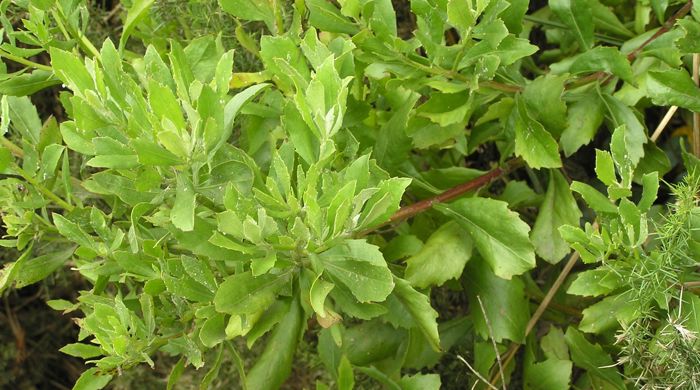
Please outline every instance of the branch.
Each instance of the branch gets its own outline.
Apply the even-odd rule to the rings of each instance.
[[[677,20],[683,17],[689,13],[692,7],[692,0],[689,1],[666,21],[664,23],[657,31],[639,46],[627,55],[627,59],[631,62],[639,55],[644,48],[671,29]],[[603,71],[599,71],[584,77],[573,80],[566,86],[566,89],[571,89],[612,76]]]
[[[692,131],[693,139],[693,151],[696,157],[700,157],[700,112],[694,112],[693,115],[692,125],[693,129]],[[696,86],[700,86],[700,53],[694,53],[693,56],[693,72],[692,77],[694,82]]]
[[[410,218],[420,213],[431,209],[435,204],[448,202],[457,198],[470,191],[478,189],[486,185],[495,179],[502,176],[523,164],[522,160],[517,158],[509,160],[503,167],[496,168],[478,177],[449,189],[435,196],[401,208],[390,217],[389,221],[363,231],[357,235],[364,236],[386,225],[406,219]]]
[[[526,326],[525,337],[527,337],[532,331],[547,307],[549,306],[554,296],[564,282],[578,260],[580,256],[578,252],[574,252],[570,257],[568,261],[538,307]],[[521,345],[518,343],[512,343],[508,350],[503,357],[502,367],[499,367],[499,372],[509,365],[512,361]],[[490,383],[495,386],[502,379],[498,372],[497,372],[492,375]]]
[[[514,168],[515,162],[507,163],[505,167],[498,167],[476,178],[447,190],[444,192],[435,196],[401,208],[390,218],[390,222],[394,222],[409,218],[415,215],[432,208],[435,204],[440,203],[448,202],[468,192],[482,187]]]
[[[652,42],[667,32],[673,27],[677,19],[679,19],[683,17],[689,13],[692,7],[693,2],[694,1],[690,0],[664,23],[656,32],[633,51],[627,55],[627,59],[630,61],[634,60],[643,49]]]

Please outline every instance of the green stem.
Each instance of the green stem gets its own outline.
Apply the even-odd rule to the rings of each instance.
[[[569,30],[569,27],[560,23],[540,18],[535,16],[529,15],[525,15],[523,19],[532,23],[554,28],[566,30]],[[618,46],[621,46],[624,42],[609,36],[603,34],[595,33],[594,32],[594,36],[600,41]]]
[[[240,383],[243,389],[243,390],[247,390],[247,385],[245,369],[242,359],[237,351],[230,341],[224,342],[231,352],[237,370],[239,375]]]
[[[402,55],[400,58],[406,63],[422,70],[428,73],[454,79],[464,82],[469,82],[468,78],[458,72],[434,66],[429,66],[422,64]],[[522,90],[522,87],[515,85],[511,85],[493,81],[481,81],[480,85],[484,87],[512,93],[518,92]]]
[[[83,51],[84,51],[92,55],[96,60],[101,61],[101,56],[99,52],[93,44],[88,40],[86,36],[79,31],[71,29],[67,29],[62,20],[67,20],[67,19],[61,8],[58,7],[52,11],[55,20],[57,24],[64,34],[67,34],[77,39],[79,42]],[[57,8],[58,12],[55,12]]]
[[[39,191],[45,196],[51,200],[56,204],[67,211],[72,211],[76,208],[59,197],[32,177],[17,164],[13,163],[12,167],[23,179],[34,187]]]
[[[31,67],[42,70],[48,71],[52,71],[52,67],[38,63],[12,54],[4,50],[0,49],[0,57],[6,58],[15,62]]]
[[[5,147],[14,155],[19,158],[23,158],[24,157],[24,153],[22,149],[18,146],[11,142],[11,141],[4,137],[0,137],[0,144]]]
[[[284,21],[283,16],[281,10],[281,6],[280,1],[276,0],[270,0],[272,4],[275,19],[276,35],[280,35],[284,34]]]

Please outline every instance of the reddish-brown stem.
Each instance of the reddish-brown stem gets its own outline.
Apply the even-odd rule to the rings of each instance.
[[[689,1],[674,14],[651,36],[640,45],[627,55],[627,58],[630,62],[634,60],[644,48],[671,29],[677,20],[683,17],[689,13],[692,7],[692,1]],[[574,80],[567,84],[566,88],[571,89],[602,79],[607,79],[611,76],[604,71],[600,71]]]
[[[435,204],[440,203],[448,202],[457,198],[470,191],[478,189],[485,186],[495,179],[507,173],[518,166],[522,165],[522,160],[518,159],[514,159],[506,163],[505,166],[496,168],[476,178],[447,190],[444,192],[433,197],[402,208],[398,211],[390,218],[390,222],[399,221],[413,216],[428,209],[432,208]]]
[[[478,84],[483,87],[498,90],[505,92],[514,93],[520,92],[524,89],[521,86],[502,83],[494,81],[483,81]]]
[[[392,223],[407,219],[432,208],[435,204],[448,202],[457,198],[469,192],[483,187],[495,179],[522,165],[523,161],[517,158],[509,160],[503,167],[496,168],[476,178],[449,189],[433,197],[403,207],[393,214],[387,222],[358,233],[358,236],[364,236]]]
[[[690,0],[681,8],[667,20],[665,22],[657,31],[639,46],[634,50],[627,55],[627,59],[630,61],[634,60],[641,51],[648,45],[662,35],[669,31],[673,26],[678,19],[683,17],[689,13],[692,7],[692,0]]]
[[[468,192],[482,187],[504,174],[509,169],[501,167],[498,167],[476,178],[447,190],[435,196],[404,207],[399,210],[390,218],[390,222],[395,222],[405,219],[432,208],[435,204],[440,203],[448,202]]]

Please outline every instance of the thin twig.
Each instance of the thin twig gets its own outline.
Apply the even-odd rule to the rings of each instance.
[[[571,256],[552,286],[549,290],[531,318],[526,327],[525,334],[526,338],[532,330],[563,283],[580,257],[579,252],[574,252]],[[503,358],[503,366],[507,367],[514,357],[521,345],[513,342]],[[491,384],[496,385],[501,378],[498,375],[494,374],[491,379]]]
[[[628,61],[633,61],[641,52],[648,45],[670,30],[678,19],[682,18],[689,13],[692,7],[692,0],[689,1],[673,15],[650,37],[631,52],[627,56]],[[608,78],[610,75],[603,71],[599,71],[584,77],[573,80],[566,85],[566,89],[572,89],[599,80]]]
[[[34,178],[28,173],[22,169],[18,164],[12,163],[11,166],[13,170],[19,174],[22,178],[45,196],[51,200],[57,205],[69,212],[74,210],[76,208],[55,194]]]
[[[0,57],[8,59],[21,64],[27,66],[37,69],[47,71],[52,71],[52,67],[32,61],[25,58],[14,55],[4,50],[0,49]]]
[[[390,224],[406,219],[410,218],[422,212],[429,210],[436,204],[448,202],[457,198],[468,192],[481,188],[486,185],[523,164],[522,160],[517,158],[507,161],[503,167],[496,168],[478,177],[449,189],[435,196],[401,208],[395,213],[390,218],[387,222],[373,227],[358,233],[357,236],[362,237]]]
[[[488,331],[491,342],[495,352],[496,358],[498,364],[502,385],[503,390],[506,390],[506,385],[505,376],[502,363],[500,354],[493,336],[494,336],[493,330],[482,302],[480,297],[481,296],[477,295],[477,299]]]
[[[468,192],[482,187],[505,173],[507,169],[499,167],[492,170],[483,175],[454,187],[446,191],[435,196],[402,208],[395,213],[390,219],[390,222],[396,222],[408,218],[433,207],[436,204],[450,201]]]
[[[677,110],[679,106],[671,106],[667,112],[658,125],[650,138],[652,142],[656,142],[659,137],[670,121]]]
[[[495,390],[499,390],[498,388],[493,385],[469,364],[462,356],[458,355],[457,354],[457,358],[465,364],[474,375],[488,386],[490,389]]]
[[[24,157],[24,150],[6,138],[4,137],[0,137],[0,144],[8,149],[15,157],[22,158]]]
[[[570,257],[569,260],[549,290],[526,326],[525,335],[529,335],[539,319],[542,315],[554,296],[561,286],[578,260],[580,256],[578,252],[574,252]]]
[[[689,13],[692,8],[693,2],[694,1],[690,0],[664,23],[657,31],[639,46],[634,50],[627,55],[628,60],[630,61],[634,60],[643,49],[652,42],[662,35],[669,31],[675,24],[676,20],[680,19]]]
[[[696,157],[700,157],[700,112],[693,112],[693,150]],[[693,79],[696,85],[696,86],[700,86],[700,53],[694,53],[693,56]]]

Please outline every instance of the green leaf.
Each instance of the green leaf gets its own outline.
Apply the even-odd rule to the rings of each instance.
[[[472,257],[473,242],[467,231],[455,222],[451,221],[443,225],[433,233],[419,252],[406,260],[405,278],[414,286],[421,288],[433,286],[440,286],[448,280],[459,278],[467,262]]]
[[[290,101],[285,106],[282,121],[286,132],[300,157],[308,164],[312,164],[317,161],[319,152],[319,140],[312,130],[302,117],[294,102]]]
[[[516,107],[511,113],[508,122],[515,132],[515,154],[522,157],[528,164],[531,168],[556,168],[562,166],[558,150],[558,145],[550,133],[546,131],[542,124],[531,118],[524,104],[519,97],[516,101]]]
[[[309,293],[309,297],[312,309],[321,317],[326,317],[325,304],[326,299],[331,290],[335,287],[335,285],[322,279],[321,279],[320,274],[314,281],[311,286]]]
[[[406,155],[411,149],[411,142],[406,133],[407,122],[414,106],[420,95],[414,94],[409,97],[403,104],[381,128],[377,136],[373,149],[373,153],[379,165],[389,170],[394,169],[402,163]]]
[[[341,188],[337,192],[329,204],[327,211],[327,222],[328,226],[332,227],[332,232],[333,236],[343,233],[349,222],[349,218],[352,212],[352,205],[357,182],[354,180],[348,182]]]
[[[117,264],[126,272],[146,278],[150,279],[154,279],[159,276],[153,268],[153,264],[147,257],[137,254],[124,251],[117,251],[112,255]]]
[[[127,16],[123,26],[119,44],[119,50],[122,52],[128,39],[139,22],[147,16],[150,8],[156,0],[136,0],[131,3],[131,7],[127,10]]]
[[[633,181],[637,183],[643,183],[643,178],[645,175],[654,173],[661,177],[670,172],[672,167],[671,162],[665,150],[662,149],[653,142],[647,142],[644,146],[644,157],[639,162],[634,171]]]
[[[642,195],[639,201],[637,206],[640,212],[646,212],[650,209],[657,197],[658,192],[659,188],[659,176],[658,172],[650,172],[652,173],[645,174],[642,179],[642,184],[643,188]]]
[[[302,52],[296,43],[289,36],[263,36],[260,41],[261,48],[260,55],[266,70],[279,79],[276,82],[282,90],[291,92],[296,80],[300,78],[306,82],[310,79],[310,74],[308,66]]]
[[[619,323],[631,323],[638,315],[638,310],[634,305],[630,305],[630,301],[635,299],[634,295],[629,291],[612,296],[608,296],[583,310],[583,317],[579,324],[578,329],[583,332],[600,334],[610,330],[618,329]]]
[[[397,330],[390,325],[375,319],[374,321],[364,322],[354,326],[350,327],[344,332],[341,343],[350,362],[356,366],[362,366],[394,356],[397,350],[406,336],[406,332],[399,329]]]
[[[333,278],[334,282],[344,284],[360,302],[383,302],[394,288],[394,284],[391,273],[378,247],[369,244],[364,240],[347,240],[318,255],[318,257],[327,273]]]
[[[352,366],[349,361],[344,354],[341,358],[340,363],[338,367],[338,379],[337,381],[339,390],[351,390],[354,388],[355,382]]]
[[[358,225],[355,230],[364,229],[386,222],[399,208],[400,201],[405,190],[411,182],[412,179],[393,177],[389,179],[382,181],[379,185],[378,191],[367,201],[360,216]]]
[[[651,5],[653,10],[657,17],[657,19],[660,23],[664,23],[665,21],[665,12],[668,6],[668,0],[650,0]]]
[[[520,59],[530,56],[539,50],[538,46],[531,44],[528,40],[516,37],[512,35],[507,35],[493,54],[498,56],[501,65],[506,66],[511,65]]]
[[[551,170],[550,175],[550,182],[534,226],[531,233],[531,238],[537,254],[545,260],[553,264],[558,262],[571,251],[568,243],[562,238],[558,231],[559,226],[572,225],[577,226],[582,215],[572,194],[567,181],[558,170]]]
[[[395,288],[393,294],[400,302],[410,315],[417,326],[429,342],[432,347],[435,351],[441,351],[440,340],[437,323],[438,313],[431,307],[429,297],[413,289],[407,281],[394,276]]]
[[[549,332],[540,339],[540,345],[543,352],[547,359],[564,360],[569,360],[570,358],[568,348],[566,344],[564,333],[560,328],[551,325]]]
[[[135,152],[131,150],[124,144],[110,137],[94,137],[92,140],[96,156],[86,162],[87,165],[95,167],[122,169],[135,168],[138,164],[138,160]]]
[[[673,105],[685,108],[691,111],[700,112],[700,88],[697,87],[689,75],[685,70],[677,69],[671,69],[664,71],[649,71],[647,74],[647,91],[653,102],[658,105],[667,106]]]
[[[566,103],[562,100],[562,95],[564,91],[564,86],[567,76],[556,76],[548,74],[544,76],[539,77],[526,86],[522,93],[522,99],[525,103],[526,107],[526,112],[536,121],[540,122],[549,133],[558,138],[565,128],[567,123],[567,119],[566,115],[567,109]]]
[[[524,372],[524,389],[529,390],[565,390],[570,389],[570,383],[573,366],[573,362],[566,360],[548,359],[525,367]]]
[[[25,73],[11,77],[7,79],[0,81],[0,95],[17,96],[26,96],[31,95],[41,90],[61,83],[61,81],[51,72],[43,70],[35,70],[30,73]]]
[[[474,259],[467,265],[464,275],[463,283],[469,298],[471,315],[474,320],[475,331],[484,339],[492,338],[499,343],[505,338],[519,343],[523,341],[525,336],[525,328],[529,318],[529,303],[524,291],[524,284],[520,278],[516,277],[511,280],[502,279],[493,273],[482,259]],[[486,317],[484,317],[479,300],[481,300]],[[486,321],[488,321],[492,329],[493,333],[489,331]]]
[[[615,174],[615,167],[613,159],[610,153],[606,152],[596,149],[596,162],[595,171],[599,180],[608,186],[612,185],[617,182],[617,178]]]
[[[130,146],[136,151],[139,163],[151,166],[170,166],[183,164],[179,157],[154,142],[148,141],[144,139],[132,139]]]
[[[176,198],[170,214],[170,218],[174,226],[179,229],[186,232],[192,231],[194,228],[196,201],[196,195],[189,178],[183,174],[177,176]]]
[[[13,157],[10,151],[3,147],[1,148],[0,149],[0,172],[4,172],[10,165],[13,161]]]
[[[612,10],[597,0],[589,0],[589,3],[592,8],[595,27],[622,37],[631,38],[635,36],[635,33],[631,31],[620,21]]]
[[[73,91],[83,95],[88,91],[96,89],[93,81],[84,64],[77,55],[70,52],[51,47],[49,51],[51,58],[51,64],[55,74],[61,80]]]
[[[627,126],[621,125],[614,130],[610,142],[610,149],[612,157],[622,180],[621,183],[622,187],[629,188],[633,177],[633,171],[635,167],[642,158],[644,153],[644,146],[638,143],[639,140],[634,137]],[[611,195],[609,189],[609,196],[612,199],[618,198]],[[641,156],[638,154],[641,148]]]
[[[639,161],[644,155],[644,145],[647,141],[647,137],[646,130],[643,125],[635,114],[633,110],[614,97],[609,95],[604,94],[602,99],[611,115],[616,129],[623,125],[625,126],[623,131],[625,135],[626,154],[633,167],[636,166]]]
[[[80,245],[96,251],[96,245],[92,237],[86,233],[76,224],[59,214],[53,213],[52,216],[54,223],[59,233],[70,240]]]
[[[214,147],[211,149],[210,153],[213,153],[229,140],[233,130],[235,120],[242,107],[253,99],[262,91],[270,86],[270,84],[258,84],[253,86],[249,87],[233,96],[224,107],[224,130]]]
[[[590,208],[597,212],[595,213],[617,214],[617,207],[605,196],[591,186],[582,182],[574,181],[571,185],[572,191],[579,193],[586,202]]]
[[[23,139],[32,145],[36,145],[39,143],[42,125],[36,109],[29,98],[25,96],[19,97],[8,96],[7,101],[9,108],[9,114],[10,122],[14,128],[19,132]]]
[[[217,354],[213,364],[211,364],[211,368],[209,369],[200,383],[200,390],[205,390],[211,388],[211,384],[219,375],[221,364],[223,360],[224,350],[224,345],[219,346]]]
[[[64,142],[71,149],[85,155],[94,155],[95,153],[94,146],[90,139],[79,131],[76,127],[75,122],[68,121],[60,123],[60,132]]]
[[[274,32],[275,20],[275,16],[272,2],[265,0],[218,0],[219,4],[224,11],[234,16],[245,20],[258,21],[264,21],[270,30]]]
[[[0,136],[4,136],[8,131],[11,119],[9,112],[9,105],[7,96],[3,96],[0,100]]]
[[[99,356],[103,354],[102,350],[99,346],[95,345],[86,344],[80,343],[74,343],[63,346],[60,351],[71,356],[79,357],[83,359],[87,359]]]
[[[498,15],[505,23],[509,31],[515,34],[519,34],[521,32],[523,25],[523,19],[528,9],[529,2],[526,0],[513,0],[509,2],[509,6],[502,11]]]
[[[179,379],[182,375],[184,371],[186,360],[183,355],[178,361],[172,368],[170,372],[166,386],[166,390],[172,390],[175,386]]]
[[[75,304],[69,301],[61,299],[57,299],[55,300],[50,300],[46,301],[47,304],[51,309],[59,311],[66,311],[75,308]]]
[[[505,202],[484,198],[476,197],[458,200],[449,205],[438,205],[434,207],[444,214],[451,217],[469,232],[480,254],[498,276],[505,279],[511,279],[513,275],[519,275],[535,267],[535,255],[533,246],[528,236],[529,226],[520,219],[517,214],[509,210]]]
[[[225,327],[226,327],[224,315],[219,313],[207,319],[202,326],[199,335],[199,337],[203,345],[209,348],[212,348],[226,339]]]
[[[186,123],[182,113],[181,106],[172,90],[168,87],[159,83],[159,82],[154,79],[150,79],[148,86],[148,95],[149,105],[158,118],[166,118],[171,121],[177,131],[184,131],[186,128]]]
[[[347,18],[331,3],[325,0],[306,0],[306,5],[309,10],[309,23],[313,26],[320,30],[335,33],[344,33],[352,35],[358,31],[358,27]]]
[[[584,0],[550,0],[549,5],[554,14],[572,31],[580,45],[582,51],[590,50],[594,42],[594,34],[593,13],[588,1]]]
[[[466,32],[474,26],[475,20],[474,10],[472,8],[471,3],[467,0],[449,0],[447,4],[447,10],[448,22],[460,30],[460,34]]]
[[[224,56],[224,52],[222,43],[220,37],[215,38],[210,35],[209,36],[205,36],[197,37],[190,40],[184,50],[184,54],[187,62],[192,71],[195,80],[208,85],[214,77],[219,60]],[[221,105],[209,106],[208,109],[218,109]]]
[[[98,390],[103,388],[112,380],[112,375],[108,375],[100,374],[97,368],[90,368],[83,372],[74,385],[72,390]]]
[[[289,281],[289,274],[274,275],[269,273],[255,277],[250,272],[247,272],[227,277],[219,286],[214,298],[214,303],[217,311],[222,313],[233,314],[249,314],[261,311],[266,309],[274,302],[278,292]]]
[[[294,356],[297,349],[297,345],[304,329],[305,322],[303,312],[297,298],[292,303],[289,310],[285,315],[277,326],[268,340],[265,349],[252,368],[246,376],[246,387],[249,389],[275,389],[279,388],[291,372]]]
[[[700,52],[700,23],[689,19],[681,19],[676,22],[685,32],[685,36],[677,40],[676,43],[679,49],[685,53],[696,53]]]
[[[612,47],[596,47],[576,57],[570,67],[570,72],[575,74],[601,71],[612,74],[619,77],[623,80],[635,85],[634,76],[629,60],[616,48]]]
[[[42,280],[65,264],[66,260],[70,258],[74,252],[72,248],[71,249],[53,252],[33,258],[23,262],[22,263],[16,275],[16,282],[15,287],[20,288],[37,282]]]
[[[441,387],[441,382],[440,375],[436,374],[416,374],[409,376],[403,376],[398,383],[402,390],[439,390]]]
[[[45,147],[42,153],[41,160],[41,164],[40,177],[45,180],[54,177],[60,159],[65,149],[65,146],[56,144],[50,144]]]
[[[611,358],[599,345],[590,343],[583,334],[576,330],[574,327],[570,326],[566,331],[565,338],[570,351],[573,362],[579,367],[587,370],[590,375],[603,379],[612,387],[619,390],[623,390],[626,388],[623,380]]]

